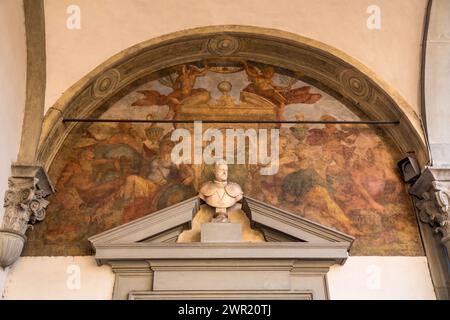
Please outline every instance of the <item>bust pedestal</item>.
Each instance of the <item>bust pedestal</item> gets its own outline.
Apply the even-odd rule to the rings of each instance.
[[[204,223],[201,227],[201,243],[227,243],[242,242],[242,225],[235,223]]]

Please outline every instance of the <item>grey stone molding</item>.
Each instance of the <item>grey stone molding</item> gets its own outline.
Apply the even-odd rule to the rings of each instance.
[[[295,238],[310,242],[321,243],[335,242],[352,243],[354,239],[353,237],[333,229],[326,227],[304,218],[302,218],[287,211],[273,206],[249,197],[244,197],[243,206],[244,211],[249,210],[247,213],[251,218],[252,222],[264,230],[270,228]]]
[[[415,204],[419,211],[419,217],[422,222],[431,225],[435,231],[441,234],[442,238],[442,243],[450,253],[450,168],[437,168],[427,167],[418,180],[410,190],[410,193],[417,197]]]
[[[130,243],[147,242],[152,237],[166,232],[172,229],[183,225],[190,222],[197,211],[199,204],[199,200],[197,196],[164,209],[160,210],[148,215],[94,236],[90,237],[89,239],[95,250],[98,245],[107,245]],[[180,233],[183,229],[178,229]]]
[[[306,259],[327,259],[332,260],[336,263],[343,264],[348,256],[348,244],[344,243],[332,243],[322,244],[303,242],[296,242],[290,243],[276,242],[272,243],[228,243],[224,244],[220,243],[163,243],[159,244],[153,243],[146,243],[97,245],[95,248],[96,252],[95,257],[99,263],[105,263],[110,260],[119,259],[123,260],[162,259],[205,259],[209,258],[220,259],[239,259],[243,258],[256,259],[263,259],[267,257],[266,254],[267,250],[272,250],[270,258],[294,259],[300,257]]]
[[[20,255],[26,240],[26,232],[36,223],[45,219],[45,210],[49,202],[45,198],[55,191],[42,167],[14,164],[12,167],[12,175],[9,179],[9,189],[5,192],[4,203],[4,212],[2,224],[0,226],[0,267],[6,268],[15,262]]]
[[[419,178],[410,189],[410,193],[413,195],[419,221],[419,225],[426,253],[428,259],[433,282],[438,299],[450,299],[450,272],[448,267],[450,263],[449,259],[450,245],[450,168],[439,168],[427,167]]]
[[[223,299],[238,298],[259,298],[325,299],[329,298],[326,275],[331,265],[345,263],[354,238],[301,217],[250,198],[243,198],[247,213],[263,232],[270,229],[270,235],[277,234],[275,243],[270,241],[271,237],[265,237],[269,242],[258,243],[175,243],[171,240],[189,226],[198,209],[200,200],[197,196],[180,203],[89,238],[95,251],[95,258],[99,264],[109,264],[115,274],[114,299],[127,299],[200,298],[209,293],[214,297]]]
[[[416,205],[419,210],[419,216],[422,222],[430,224],[431,226],[435,226],[435,232],[439,232],[442,236],[442,242],[449,251],[450,247],[450,182],[433,182],[433,189],[428,192],[423,193],[422,199],[418,201]]]
[[[166,291],[160,292],[138,291],[132,291],[129,295],[129,300],[188,300],[219,300],[223,299],[236,300],[274,300],[278,299],[287,300],[312,300],[312,292],[306,290],[302,291],[278,290],[279,291],[261,290],[246,291],[214,290],[204,290],[202,291]]]

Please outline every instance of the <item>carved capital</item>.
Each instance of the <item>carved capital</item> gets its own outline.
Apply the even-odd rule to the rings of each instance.
[[[450,221],[449,190],[439,190],[432,192],[426,192],[422,194],[422,198],[416,202],[416,206],[419,210],[419,216],[421,221],[429,224],[433,226],[437,226],[436,231],[441,232],[444,237],[450,235]]]
[[[8,179],[9,187],[5,194],[4,205],[4,216],[1,228],[14,231],[23,234],[27,231],[27,229],[38,221],[42,221],[45,217],[45,210],[49,202],[43,198],[46,196],[45,191],[39,190],[37,185],[40,179],[36,178],[18,178],[12,177]]]
[[[443,241],[447,241],[450,237],[450,182],[445,189],[438,189],[435,193],[436,200],[439,208],[439,214],[435,218],[435,220],[439,226],[436,230],[443,235]],[[441,184],[438,184],[434,187],[436,188]]]
[[[20,255],[26,240],[25,234],[27,230],[33,226],[36,222],[41,221],[45,218],[45,210],[49,203],[45,198],[54,191],[43,168],[38,166],[22,165],[12,165],[12,177],[9,178],[9,189],[6,191],[4,201],[4,213],[3,220],[0,226],[0,267],[6,267],[14,263]]]
[[[450,178],[450,169],[439,168],[438,170],[430,168],[427,168],[426,170],[411,189],[410,192],[418,198],[415,202],[416,206],[419,210],[419,217],[421,221],[428,224],[434,228],[434,230],[442,235],[442,241],[450,253]]]

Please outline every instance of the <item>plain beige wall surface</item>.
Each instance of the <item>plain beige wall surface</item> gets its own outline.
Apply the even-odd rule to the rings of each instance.
[[[416,112],[419,113],[419,84],[421,47],[423,23],[427,0],[286,0],[125,0],[45,0],[47,55],[47,77],[46,108],[51,107],[64,91],[98,65],[115,54],[133,45],[168,33],[196,27],[232,24],[264,27],[277,29],[294,33],[320,41],[341,50],[366,65],[401,94]],[[70,30],[66,28],[66,22],[69,16],[66,12],[69,5],[78,5],[81,11],[81,29]],[[368,7],[375,4],[379,6],[381,15],[381,30],[371,30],[367,29]]]
[[[0,203],[3,203],[4,194],[7,188],[11,162],[16,160],[19,149],[26,93],[26,44],[24,20],[22,1],[14,0],[0,0],[0,110],[1,114],[0,121]],[[3,215],[3,208],[0,211],[0,222]]]
[[[4,269],[0,268],[0,299],[2,299],[3,298],[4,288],[6,280],[7,274],[8,274],[9,268],[8,269]]]
[[[349,258],[343,266],[336,265],[331,267],[328,276],[328,281],[330,293],[330,298],[336,300],[345,299],[358,300],[409,299],[432,300],[436,299],[426,257],[386,257],[354,256]]]
[[[9,299],[39,299],[43,300],[52,299],[70,299],[107,300],[112,298],[112,294],[114,281],[114,274],[109,266],[97,266],[95,259],[89,256],[83,257],[64,257],[22,257],[11,267],[7,276],[5,285],[4,298]]]
[[[4,194],[8,186],[8,178],[10,175],[10,166],[12,162],[16,160],[20,143],[22,125],[26,94],[26,64],[27,62],[25,28],[22,1],[14,0],[0,0],[0,110],[1,114],[0,121],[0,203],[3,203]],[[0,298],[3,292],[7,270],[0,269]],[[0,215],[0,224],[5,210],[1,206]]]
[[[5,299],[111,299],[114,280],[114,275],[109,266],[97,266],[94,258],[90,256],[82,257],[21,257],[11,269],[7,277],[5,295]],[[328,274],[328,283],[331,299],[436,299],[428,268],[426,257],[384,257],[368,256],[366,257],[349,257],[346,263],[342,266],[337,265],[332,266]]]

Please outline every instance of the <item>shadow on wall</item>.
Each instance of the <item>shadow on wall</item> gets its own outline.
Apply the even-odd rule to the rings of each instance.
[[[4,292],[6,285],[6,280],[8,275],[9,269],[10,268],[2,269],[4,268],[0,268],[0,299],[3,299],[4,297]]]

